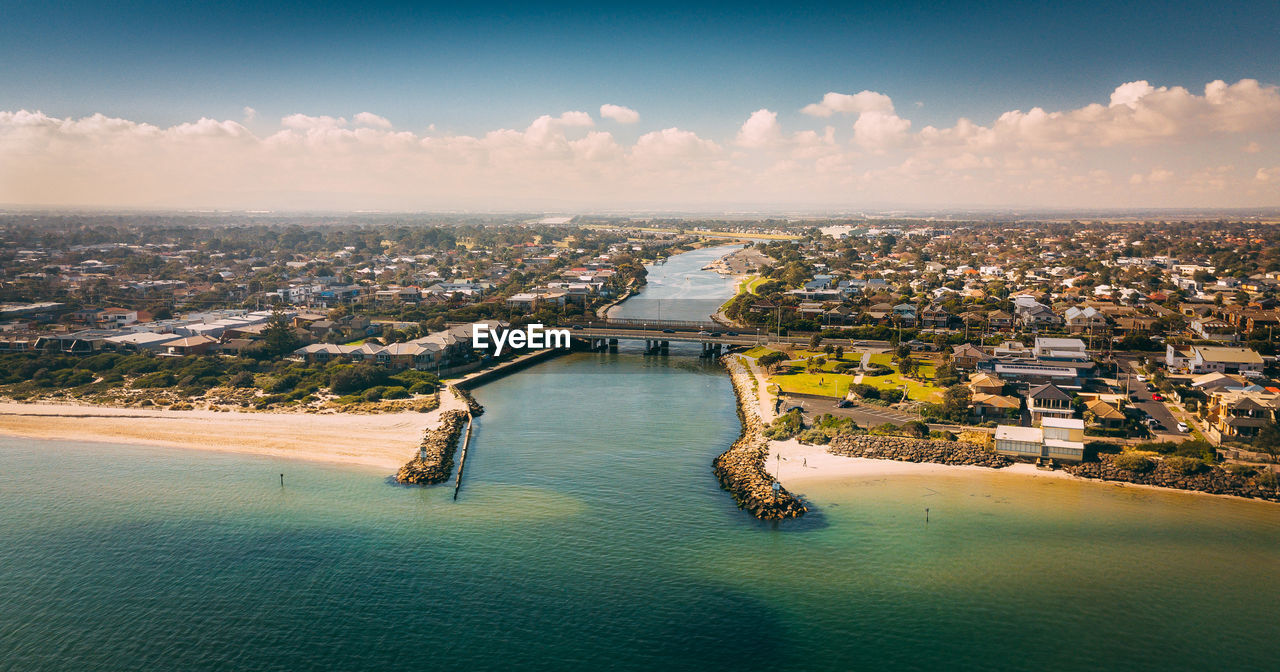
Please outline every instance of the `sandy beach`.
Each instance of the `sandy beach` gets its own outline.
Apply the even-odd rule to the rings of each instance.
[[[0,435],[27,438],[163,446],[239,453],[365,466],[393,472],[414,455],[425,429],[435,424],[443,411],[466,408],[461,401],[445,391],[441,396],[441,408],[428,413],[412,412],[368,414],[243,413],[200,410],[178,411],[55,404],[0,403]]]
[[[767,466],[770,473],[780,480],[785,487],[801,492],[805,483],[821,480],[827,481],[840,480],[854,481],[865,478],[876,478],[894,475],[911,475],[981,473],[1002,473],[1044,478],[1067,479],[1093,482],[1088,479],[1080,479],[1065,472],[1041,470],[1030,464],[1016,464],[999,470],[979,466],[920,463],[891,460],[846,457],[828,453],[825,446],[805,445],[794,439],[784,441],[771,441]]]

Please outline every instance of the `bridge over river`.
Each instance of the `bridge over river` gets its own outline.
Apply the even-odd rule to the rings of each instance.
[[[656,320],[601,320],[559,326],[569,328],[574,339],[587,341],[592,349],[603,349],[616,346],[619,340],[645,340],[647,352],[658,352],[664,350],[670,342],[702,343],[704,355],[719,354],[725,346],[753,347],[759,345],[808,345],[811,335],[780,336],[759,330],[739,331],[714,322],[665,321]],[[847,349],[888,350],[891,345],[886,341],[831,338],[823,338],[823,344],[840,345]]]

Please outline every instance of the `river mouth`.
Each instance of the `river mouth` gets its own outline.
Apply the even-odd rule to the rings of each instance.
[[[433,651],[466,668],[742,670],[769,659],[782,667],[812,669],[1221,669],[1222,648],[1198,634],[1219,626],[1232,628],[1234,669],[1264,669],[1278,652],[1274,633],[1254,618],[1280,597],[1269,577],[1279,570],[1280,521],[1269,504],[999,474],[900,476],[804,485],[817,513],[775,526],[740,512],[712,475],[709,461],[739,434],[733,394],[724,369],[684,358],[575,352],[483,386],[474,393],[487,409],[476,424],[462,496],[455,503],[450,488],[389,488],[366,470],[211,452],[4,440],[0,456],[0,588],[9,599],[0,614],[7,664],[21,670],[59,670],[71,659],[87,669],[179,668],[186,669],[421,669],[421,651]]]
[[[425,665],[470,669],[588,670],[903,669],[1119,669],[1152,670],[1269,669],[1280,656],[1280,637],[1264,616],[1280,598],[1280,521],[1273,504],[982,472],[805,481],[799,490],[813,510],[799,520],[762,522],[739,510],[712,473],[710,461],[737,438],[740,427],[728,374],[720,364],[698,359],[698,346],[673,343],[667,356],[644,356],[641,344],[623,343],[618,353],[569,353],[491,382],[473,391],[486,410],[476,421],[461,495],[454,502],[451,487],[391,488],[372,470],[215,452],[0,438],[0,668],[37,672],[68,669],[421,669]]]

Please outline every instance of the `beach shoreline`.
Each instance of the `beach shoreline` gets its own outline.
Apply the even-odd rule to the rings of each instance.
[[[436,426],[443,411],[465,409],[466,405],[446,390],[440,395],[441,407],[426,413],[412,411],[378,414],[252,413],[231,411],[144,409],[71,404],[0,402],[0,436],[29,439],[71,441],[180,448],[322,462],[379,469],[393,473],[414,456],[425,429]]]
[[[1262,499],[1129,482],[1080,477],[1064,471],[1040,469],[1029,463],[1018,463],[999,469],[983,466],[946,464],[844,456],[829,453],[826,446],[801,444],[796,438],[783,441],[770,441],[766,465],[768,472],[788,489],[803,496],[806,486],[840,484],[855,484],[892,476],[969,476],[1007,474],[1017,476],[1065,481],[1126,489],[1135,489],[1247,501],[1268,502]]]

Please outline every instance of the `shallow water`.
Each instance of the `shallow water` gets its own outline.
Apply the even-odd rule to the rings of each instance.
[[[689,357],[649,358],[627,353],[570,355],[485,386],[476,395],[488,410],[478,422],[460,498],[452,502],[450,486],[422,489],[391,486],[381,472],[229,454],[4,439],[0,451],[0,670],[127,669],[726,669],[1272,669],[1280,651],[1273,611],[1280,594],[1280,507],[1271,504],[999,474],[900,477],[805,485],[815,513],[797,522],[777,525],[756,522],[737,510],[710,474],[710,459],[736,438],[736,416],[726,375]]]

